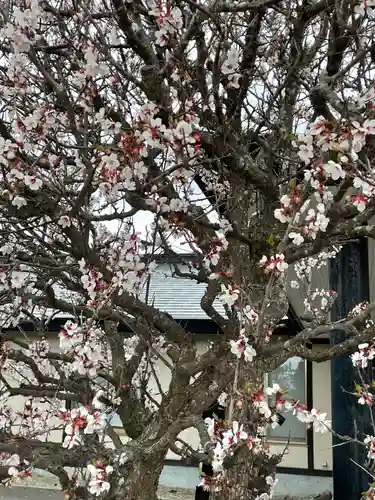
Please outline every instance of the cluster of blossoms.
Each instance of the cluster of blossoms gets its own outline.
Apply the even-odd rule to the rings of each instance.
[[[26,142],[28,136],[33,135],[42,136],[49,132],[52,132],[56,124],[56,119],[52,112],[45,107],[37,108],[27,116],[21,118],[18,116],[13,126],[15,132],[22,142],[21,143]],[[38,190],[42,185],[41,179],[35,179],[33,190]],[[22,165],[22,161],[17,157],[15,164],[16,168]],[[18,179],[23,181],[23,176]],[[17,173],[14,174],[17,178]]]
[[[16,6],[13,11],[14,22],[7,22],[2,30],[2,35],[6,38],[10,38],[13,50],[17,54],[28,51],[32,44],[32,39],[35,38],[36,33],[35,32],[38,26],[39,16],[44,15],[38,4],[38,0],[31,0],[29,3],[29,8],[22,10]]]
[[[82,57],[68,82],[74,89],[73,94],[84,96],[83,110],[90,128],[108,140],[105,147],[100,146],[90,159],[95,171],[93,185],[110,201],[122,197],[124,192],[135,192],[149,181],[148,153],[154,148],[173,158],[172,164],[178,162],[187,166],[172,173],[173,185],[187,185],[200,150],[199,123],[193,98],[181,105],[178,122],[174,117],[168,125],[161,119],[158,107],[150,102],[141,107],[133,130],[108,117],[105,107],[95,112],[92,103],[96,91],[92,82],[105,75],[111,81],[108,68],[92,43],[87,43],[78,49]],[[299,138],[299,157],[310,169],[305,172],[304,180],[316,193],[316,209],[303,202],[301,185],[296,186],[281,198],[281,207],[275,211],[275,217],[284,223],[303,221],[303,228],[292,228],[288,235],[294,245],[301,245],[307,238],[316,239],[319,232],[325,232],[329,223],[326,206],[332,197],[325,187],[326,180],[336,181],[348,177],[351,171],[349,164],[358,157],[368,135],[374,134],[375,122],[367,120],[362,124],[354,122],[336,132],[330,123],[319,118],[306,135]],[[49,136],[67,137],[69,129],[66,116],[41,105],[25,116],[18,112],[10,113],[9,117],[17,142],[0,140],[0,163],[6,166],[7,195],[13,205],[19,209],[28,203],[25,192],[35,196],[49,184],[51,178],[32,168],[23,159],[24,146],[29,142],[41,151]],[[89,305],[97,309],[114,291],[119,295],[134,291],[146,278],[150,270],[140,258],[137,237],[133,235],[109,249],[105,259],[114,278],[110,283],[105,280],[101,271],[88,265],[83,259],[80,263],[81,283],[90,298]],[[9,42],[14,53],[10,59],[8,76],[16,89],[28,85],[22,71],[27,59],[25,55],[33,45],[43,41],[37,30],[46,15],[35,0],[28,0],[23,11],[16,7],[1,33]],[[93,324],[82,326],[68,321],[60,333],[60,348],[73,359],[67,368],[85,376],[95,377],[109,357],[102,344],[103,331]],[[253,394],[253,406],[271,426],[277,425],[276,411],[288,410],[320,432],[329,427],[325,414],[307,408],[296,401],[287,401],[279,387],[275,386]],[[82,408],[68,412],[64,410],[61,416],[67,436],[63,446],[70,448],[81,443],[82,435],[102,432],[105,424],[104,404],[100,401],[103,392],[99,390],[92,402],[95,411]],[[155,0],[147,13],[155,19],[158,30],[154,33],[158,47],[172,48],[184,25],[183,12],[164,0]],[[248,434],[240,423],[234,421],[230,429],[223,429],[219,440],[216,428],[208,430],[216,442],[213,465],[216,472],[222,471],[222,461],[237,445],[246,444],[256,452],[261,449],[261,439]],[[178,216],[189,212],[190,206],[186,199],[163,197],[157,184],[147,190],[143,201],[152,212],[161,216],[161,225],[178,224]],[[219,62],[226,86],[239,88],[240,54],[233,42]],[[111,488],[109,478],[113,471],[112,466],[98,462],[88,465],[90,493],[98,496]],[[346,199],[360,212],[364,211],[374,194],[371,178],[354,177],[353,185],[357,192]],[[28,279],[27,270],[20,267],[7,272],[0,271],[0,291],[24,289]],[[225,227],[204,257],[208,268],[218,265],[221,252],[229,247],[225,235],[230,226],[220,221]],[[243,328],[238,339],[231,341],[231,351],[237,358],[252,362],[257,353],[250,344]],[[279,277],[289,268],[283,254],[268,257],[264,256],[260,263],[266,272]],[[48,365],[49,346],[44,340],[29,344],[26,355],[39,360],[41,366]],[[220,297],[228,306],[235,306],[241,292],[234,284],[222,285]],[[368,344],[362,344],[353,363],[363,366],[374,355]],[[139,341],[137,335],[124,340],[125,362],[135,355]],[[23,416],[26,422],[32,419],[38,425],[39,413],[31,400],[26,400]],[[257,312],[249,307],[240,313],[242,322],[254,327],[259,320]],[[314,161],[318,147],[320,151],[339,150],[338,161]],[[74,225],[73,216],[58,213],[58,228],[61,232]],[[330,292],[319,292],[312,299],[321,298],[320,310],[329,307]],[[87,166],[78,152],[74,163],[80,179]],[[52,171],[59,168],[60,159],[47,153],[46,162]],[[319,259],[311,259],[300,265],[300,274],[313,267]],[[360,404],[370,404],[370,392],[361,389]],[[220,186],[214,178],[211,186],[214,192],[225,193],[225,185]],[[224,272],[214,273],[212,279],[230,276]],[[113,43],[119,43],[115,27],[111,35]],[[3,417],[7,410],[3,406],[0,410],[0,428]],[[269,404],[268,395],[276,397],[273,407]],[[138,370],[143,371],[146,362],[144,356]],[[14,468],[18,471],[19,461],[14,457]],[[270,476],[266,482],[273,486],[275,481]],[[172,87],[169,91],[174,99],[176,90]],[[107,102],[114,102],[113,96],[109,94]],[[206,100],[212,106],[213,95]],[[287,26],[281,36],[287,36]],[[135,23],[131,29],[139,29]]]
[[[293,216],[296,212],[300,206],[301,202],[301,186],[297,184],[289,194],[285,194],[281,197],[280,201],[282,208],[275,209],[274,214],[275,218],[279,220],[283,223],[290,222],[293,218]]]
[[[263,449],[261,445],[261,438],[249,435],[237,421],[233,421],[231,428],[225,428],[223,423],[211,418],[206,418],[205,421],[207,432],[211,440],[215,445],[213,453],[212,467],[216,478],[220,478],[224,470],[223,463],[226,457],[231,455],[236,447],[242,445],[247,445],[256,453],[260,452]],[[211,478],[206,476],[202,478],[200,486],[203,486],[204,489],[209,490],[211,485]]]
[[[45,418],[45,412],[39,407],[35,404],[33,397],[26,397],[24,401],[24,406],[23,411],[15,412],[15,426],[18,427],[17,431],[19,435],[29,436],[31,432],[37,434],[45,431],[48,427],[48,423]]]
[[[200,143],[200,138],[194,130],[199,124],[199,118],[191,109],[194,103],[188,100],[185,104],[185,113],[178,122],[167,127],[163,123],[161,119],[157,116],[159,109],[154,103],[148,103],[142,106],[139,114],[138,129],[136,132],[137,142],[143,144],[143,147],[158,148],[165,151],[169,150],[178,153],[184,152],[187,158],[193,158],[197,150],[196,145]]]
[[[371,436],[368,435],[364,440],[364,444],[367,446],[368,450],[368,455],[367,455],[369,459],[374,460],[375,458],[375,437]]]
[[[185,114],[177,121],[166,127],[157,116],[159,109],[152,103],[148,103],[141,107],[136,123],[136,132],[130,131],[122,132],[120,123],[105,118],[105,109],[101,108],[98,112],[93,113],[93,127],[100,127],[104,134],[120,134],[120,138],[115,149],[109,144],[105,151],[99,150],[92,157],[92,163],[99,162],[99,168],[95,178],[101,193],[113,201],[123,190],[134,191],[138,183],[145,181],[148,170],[144,160],[148,153],[148,148],[157,148],[175,156],[177,160],[181,157],[188,158],[193,162],[200,147],[200,137],[194,130],[199,124],[199,120],[193,109],[195,105],[193,101],[187,101],[185,105]],[[38,174],[26,171],[19,151],[21,142],[4,145],[3,159],[11,166],[7,176],[9,190],[8,194],[13,204],[19,208],[27,204],[27,199],[22,195],[24,186],[34,191],[41,189],[46,181]],[[53,117],[43,108],[35,110],[29,117],[16,120],[17,126],[16,135],[26,141],[37,131],[39,137],[44,137],[59,125],[65,125],[64,116]],[[155,207],[162,213],[187,212],[188,203],[179,199],[167,200],[159,200],[156,193],[151,192],[146,202]],[[99,62],[95,63],[96,58],[92,48],[86,50],[87,67],[95,72],[101,71]],[[173,179],[184,184],[191,175],[185,168],[185,175],[180,168],[180,172],[174,172]],[[58,218],[58,225],[64,228],[72,226],[72,221],[69,215],[63,214]],[[61,160],[54,155],[48,155],[48,163],[56,168]],[[78,154],[75,160],[76,165],[83,173],[86,168]],[[172,14],[179,10],[174,8]],[[81,78],[85,73],[80,71]],[[90,113],[93,109],[87,108]],[[166,25],[171,25],[169,20]]]
[[[11,143],[12,149],[8,149],[6,145],[4,146],[8,150],[3,162],[5,164],[11,167],[5,176],[8,183],[8,188],[6,193],[11,201],[12,205],[19,209],[20,208],[27,205],[27,202],[23,194],[25,187],[32,191],[37,191],[43,187],[43,180],[32,172],[24,171],[23,161],[20,158],[20,143],[15,144]]]
[[[7,455],[3,461],[5,466],[8,466],[8,473],[9,477],[5,484],[9,486],[13,479],[24,479],[32,476],[32,471],[27,460],[22,460],[18,454],[12,454],[11,456]]]
[[[86,264],[85,260],[82,258],[79,262],[79,267],[82,274],[81,280],[83,287],[87,292],[92,301],[96,299],[98,294],[100,294],[104,292],[108,289],[109,285],[103,280],[103,276],[101,272],[91,266]]]
[[[346,173],[342,165],[329,159],[326,163],[318,162],[312,165],[310,169],[304,172],[304,180],[315,190],[319,193],[322,193],[324,190],[323,185],[327,180],[331,179],[335,181],[346,178]]]
[[[224,251],[228,248],[228,241],[223,234],[220,237],[211,242],[209,251],[207,253],[205,257],[205,258],[207,265],[210,265],[215,266],[218,264],[220,257],[220,253]]]
[[[239,72],[239,52],[235,46],[233,45],[228,51],[224,60],[221,68],[222,74],[228,78],[228,86],[230,87],[239,88],[239,80],[241,76]]]
[[[372,406],[373,404],[373,394],[369,391],[371,388],[368,384],[364,384],[364,386],[356,386],[356,393],[358,396],[358,403],[362,405]]]
[[[15,291],[20,290],[25,290],[29,289],[30,283],[30,275],[25,265],[20,265],[15,267],[9,268],[0,268],[0,290],[1,292],[13,290]]]
[[[270,424],[272,428],[276,428],[278,424],[277,414],[273,413],[267,397],[275,393],[275,407],[278,411],[282,409],[283,405],[285,402],[280,391],[276,391],[272,388],[266,388],[265,391],[261,390],[254,392],[251,397],[253,406],[258,412],[265,420],[266,424]],[[242,402],[239,403],[241,406]]]
[[[218,297],[222,302],[230,307],[231,307],[236,304],[240,295],[240,290],[233,285],[229,284],[226,286],[223,284],[221,284],[221,291]]]
[[[126,232],[109,250],[106,255],[107,263],[107,268],[112,274],[112,279],[110,285],[105,281],[101,272],[97,269],[90,265],[83,258],[78,262],[81,275],[81,282],[83,287],[87,292],[90,298],[87,304],[89,307],[98,308],[107,301],[110,295],[115,292],[120,296],[125,292],[132,292],[139,293],[140,289],[155,266],[153,262],[146,264],[140,256],[139,247],[140,242],[138,234]]]
[[[73,355],[73,362],[66,365],[67,374],[75,371],[82,375],[87,375],[91,377],[95,377],[98,370],[108,363],[108,358],[109,354],[103,346],[103,334],[102,330],[94,325],[81,326],[68,320],[59,333],[60,347],[63,352]]]
[[[249,343],[249,339],[244,335],[244,331],[241,331],[238,340],[231,340],[230,342],[231,348],[231,352],[239,359],[243,358],[247,362],[252,362],[257,353],[253,347]]]
[[[59,332],[60,348],[63,352],[70,352],[77,345],[81,344],[84,339],[82,327],[81,329],[78,324],[74,323],[71,321],[67,321],[63,327]]]
[[[354,306],[354,308],[347,314],[348,318],[353,318],[361,314],[366,311],[369,305],[370,304],[366,301],[364,301]]]
[[[324,433],[329,431],[331,427],[331,421],[327,417],[327,413],[323,413],[319,410],[315,409],[310,410],[310,411],[306,409],[305,405],[301,405],[297,402],[290,402],[285,404],[285,410],[289,410],[293,412],[301,422],[305,423],[312,426],[314,431],[317,432]]]
[[[309,279],[313,270],[318,270],[327,265],[328,261],[336,257],[342,247],[335,247],[329,251],[325,251],[321,252],[315,256],[306,258],[299,261],[294,264],[294,269],[299,280]],[[299,283],[297,282],[292,283],[293,288],[299,288]]]
[[[200,149],[200,135],[196,130],[199,126],[199,118],[194,110],[195,106],[194,100],[186,100],[184,113],[177,122],[171,123],[167,127],[162,123],[161,119],[156,117],[159,111],[158,107],[153,103],[149,103],[143,106],[139,118],[141,121],[140,131],[137,132],[144,142],[146,146],[153,148],[160,148],[161,150],[174,152],[176,158],[180,158],[182,153],[186,159],[194,160]]]
[[[31,144],[39,143],[41,139],[55,132],[57,128],[67,123],[67,119],[65,115],[52,110],[44,103],[34,107],[29,113],[20,112],[20,109],[10,107],[8,115],[11,122],[13,141],[0,139],[0,162],[7,167],[4,177],[6,181],[6,188],[1,192],[10,200],[12,205],[18,209],[27,205],[28,194],[39,191],[44,187],[46,179],[42,169],[36,169],[36,163],[32,165],[25,160],[25,152],[35,149]],[[32,43],[38,42],[39,38],[35,31],[40,25],[41,20],[45,19],[45,14],[38,6],[38,2],[33,0],[29,2],[29,7],[22,11],[18,7],[14,7],[13,16],[9,16],[9,21],[1,31],[1,35],[7,39],[12,47],[13,53],[9,58],[8,77],[15,82],[13,89],[9,89],[8,97],[13,97],[27,86],[27,81],[22,73],[27,63],[27,59],[23,52],[28,51]],[[61,160],[54,155],[47,153],[46,157],[53,169]],[[1,88],[6,93],[7,87]],[[42,149],[38,145],[36,149]]]
[[[241,322],[246,325],[248,323],[253,326],[257,324],[259,317],[258,313],[253,309],[252,309],[250,305],[248,305],[238,312],[238,317]]]
[[[143,181],[146,175],[148,170],[143,161],[143,155],[147,155],[147,151],[146,144],[132,133],[127,132],[122,134],[121,142],[117,145],[121,149],[121,153],[112,152],[109,150],[101,156],[100,161],[99,190],[109,198],[115,198],[121,189],[125,189],[133,192],[136,188],[136,182]],[[97,114],[96,118],[100,119]]]
[[[370,202],[370,197],[362,193],[358,193],[354,195],[348,195],[347,199],[353,204],[359,212],[363,212],[366,208],[367,206]]]
[[[19,149],[23,146],[22,142],[13,142],[9,139],[5,140],[2,136],[0,139],[0,164],[1,164],[7,167],[9,160],[14,160],[18,157]]]
[[[274,215],[277,219],[284,223],[293,221],[294,228],[290,230],[288,235],[294,244],[298,246],[304,242],[305,238],[316,239],[318,233],[326,231],[329,221],[325,214],[326,210],[325,201],[331,198],[331,194],[328,190],[323,197],[318,192],[314,193],[317,201],[316,208],[309,208],[312,200],[306,200],[301,206],[300,190],[298,186],[294,191],[298,191],[290,197],[285,194],[281,199],[283,207],[275,210]],[[312,171],[307,171],[305,177],[312,176]],[[303,217],[303,225],[299,226],[298,225]]]
[[[98,461],[93,464],[87,464],[87,470],[90,476],[88,485],[88,489],[90,493],[96,496],[100,496],[101,494],[110,491],[110,485],[109,478],[113,471],[113,467],[110,465],[106,465],[103,463]]]
[[[130,292],[138,292],[141,286],[155,267],[155,263],[150,263],[146,264],[142,259],[139,252],[139,235],[134,233],[125,235],[118,243],[114,244],[108,253],[108,261],[107,266],[113,274],[112,283],[115,287],[118,294],[122,295],[125,291]]]
[[[200,136],[195,131],[199,124],[199,118],[193,110],[194,101],[186,101],[185,106],[185,114],[176,122],[171,123],[166,126],[158,116],[159,110],[155,104],[150,102],[145,104],[140,108],[136,122],[136,130],[123,132],[115,150],[109,144],[106,151],[98,154],[100,163],[98,185],[101,193],[111,200],[115,199],[123,190],[134,191],[137,185],[144,183],[147,179],[148,167],[145,161],[151,148],[157,148],[165,153],[165,157],[170,163],[172,156],[178,162],[182,157],[193,165],[200,148]],[[182,211],[186,212],[188,205],[185,201],[178,199],[169,200],[157,195],[157,185],[153,185],[146,202],[157,213],[165,214]],[[192,174],[186,169],[178,169],[172,173],[173,182],[185,185]],[[105,133],[115,132],[121,125],[104,118]],[[96,124],[103,128],[104,109],[95,115]]]
[[[19,363],[12,358],[15,351],[10,347],[4,345],[0,351],[0,363],[1,371],[4,381],[0,385],[0,430],[8,435],[29,438],[36,438],[50,431],[55,424],[50,421],[56,413],[56,403],[50,402],[47,408],[43,405],[44,401],[38,397],[27,396],[23,396],[15,409],[14,405],[13,394],[7,390],[7,384],[14,386],[14,382],[19,383],[20,379],[25,385],[30,384],[34,387],[38,387],[40,381],[36,378],[34,373],[26,363]],[[47,376],[50,377],[49,370],[44,370],[43,361],[47,361],[43,356],[43,346],[41,349],[42,358],[38,355],[38,347],[34,348],[33,344],[38,344],[39,342],[43,345],[43,341],[38,341],[31,344],[30,349],[23,349],[22,356],[27,357],[37,366],[38,372],[44,375],[43,371],[48,372]]]
[[[273,384],[273,386],[252,394],[252,404],[262,417],[265,426],[271,425],[274,428],[279,425],[277,412],[284,411],[291,411],[300,421],[313,426],[314,431],[324,433],[330,430],[331,424],[327,418],[327,414],[315,409],[309,411],[306,406],[292,399],[286,399],[286,391],[282,391],[278,384]],[[243,446],[247,446],[251,449],[253,453],[268,453],[262,443],[262,437],[264,434],[264,427],[258,427],[256,435],[249,433],[244,428],[238,421],[233,421],[230,428],[225,427],[224,422],[211,418],[205,418],[207,432],[214,446],[212,466],[214,471],[215,479],[220,479],[224,470],[223,463],[226,457],[231,456],[238,447]],[[203,477],[200,486],[208,490],[215,484],[210,477]],[[268,477],[266,482],[274,487],[276,483],[272,477]],[[271,404],[269,398],[274,395],[275,401]],[[264,496],[262,498],[270,498]]]
[[[362,369],[368,367],[368,362],[373,360],[375,355],[375,347],[367,343],[363,343],[358,345],[358,350],[350,356],[354,367]]]
[[[169,200],[167,197],[162,197],[155,195],[154,197],[146,200],[147,205],[153,208],[156,214],[167,214],[171,212],[180,212],[187,213],[189,208],[189,204],[187,200],[182,200],[178,198],[173,198]]]
[[[78,324],[68,320],[59,332],[60,348],[63,352],[72,356],[72,363],[65,366],[67,375],[72,372],[77,372],[82,375],[87,375],[92,378],[96,377],[97,371],[103,368],[110,369],[111,363],[111,355],[106,346],[105,334],[100,327],[94,324],[81,326]],[[123,345],[125,361],[129,361],[134,356],[136,348],[139,342],[139,338],[136,334],[128,338],[126,336],[123,340]],[[160,337],[155,344],[162,342]]]
[[[345,124],[335,130],[332,123],[322,117],[318,117],[315,122],[311,126],[305,136],[299,138],[303,143],[308,144],[308,148],[312,153],[313,147],[313,142],[309,137],[311,135],[317,147],[322,151],[326,151],[335,150],[350,156],[355,162],[358,158],[358,154],[365,145],[367,136],[375,133],[375,121],[366,119],[361,125],[358,121],[354,121],[349,124]]]
[[[325,290],[323,289],[319,290],[317,289],[309,293],[309,297],[304,299],[303,302],[305,307],[305,311],[316,314],[316,315],[327,312],[329,311],[333,301],[333,299],[336,295],[336,292],[332,290]]]
[[[169,3],[162,0],[155,0],[153,8],[149,11],[149,15],[154,16],[159,29],[155,32],[156,42],[161,47],[168,45],[172,37],[182,29],[183,25],[183,19],[181,10],[176,6],[172,8]]]
[[[288,264],[285,260],[285,256],[282,254],[277,254],[268,258],[264,255],[260,261],[260,266],[264,268],[266,273],[273,274],[277,276],[282,276],[288,268]]]
[[[332,190],[326,185],[328,181],[339,181],[350,175],[355,192],[346,196],[346,201],[356,207],[359,212],[363,212],[370,202],[375,193],[374,181],[369,177],[358,174],[353,162],[358,161],[358,154],[365,146],[367,136],[375,134],[375,120],[366,120],[361,124],[355,121],[350,123],[334,127],[332,123],[320,117],[309,128],[304,135],[299,136],[297,141],[293,143],[298,149],[298,155],[308,168],[304,172],[304,182],[312,188],[316,204],[314,208],[308,208],[311,203],[311,197],[305,200],[301,199],[301,185],[295,186],[290,194],[286,194],[281,197],[281,208],[275,209],[274,216],[283,223],[293,223],[294,227],[289,231],[289,237],[295,245],[300,246],[307,239],[315,239],[319,233],[327,230],[329,219],[327,213],[329,206],[333,199]],[[319,158],[319,154],[330,151],[338,152],[338,157],[336,161],[330,160],[324,161]]]
[[[323,413],[316,409],[308,410],[306,405],[299,402],[286,396],[287,391],[281,389],[279,385],[274,383],[272,387],[268,387],[263,391],[259,391],[253,394],[252,398],[254,407],[267,419],[269,424],[274,428],[278,425],[276,411],[278,412],[282,411],[291,412],[300,421],[313,426],[314,431],[324,433],[330,430],[331,424],[330,420],[327,419],[327,413]],[[274,395],[275,399],[274,402],[270,404],[269,397]]]
[[[329,219],[325,216],[326,206],[322,203],[318,203],[316,209],[310,208],[307,212],[304,222],[304,226],[298,230],[292,231],[289,233],[289,237],[293,242],[297,246],[301,245],[305,240],[306,237],[315,240],[319,232],[325,232],[329,223]]]
[[[64,430],[66,435],[62,447],[70,449],[74,447],[83,443],[82,431],[85,434],[102,434],[107,424],[106,418],[104,414],[98,410],[91,413],[86,407],[82,407],[69,411],[61,408],[59,415],[64,426]]]

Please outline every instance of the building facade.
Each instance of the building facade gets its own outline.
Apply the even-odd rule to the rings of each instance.
[[[200,305],[200,300],[205,290],[205,284],[173,276],[171,265],[161,259],[150,281],[148,291],[148,303],[169,314],[195,335],[198,352],[203,353],[211,342],[215,342],[220,334],[215,323],[206,316]],[[329,475],[332,468],[332,442],[330,434],[315,434],[288,412],[284,425],[268,432],[268,444],[274,453],[282,452],[289,440],[288,449],[280,466],[280,471],[294,473]],[[290,396],[313,407],[330,414],[331,408],[331,381],[330,361],[314,365],[299,358],[291,358],[274,372],[268,374],[269,384],[276,382],[282,387],[287,387]],[[288,317],[277,331],[278,335],[290,336],[298,332],[301,327],[297,317],[303,312],[303,292],[291,289],[290,298],[291,305]],[[59,351],[58,332],[69,316],[58,313],[49,325],[49,341],[53,350]],[[195,428],[185,430],[180,437],[194,448],[199,447],[199,437]],[[323,269],[314,275],[312,287],[327,289],[327,271]],[[170,379],[169,369],[160,362],[158,368],[158,377],[163,389],[168,387]],[[168,462],[174,465],[186,464],[170,450],[167,458]],[[329,339],[321,338],[310,347],[314,350],[324,349]],[[119,425],[119,420],[114,417],[111,422],[113,426],[124,441],[127,439]],[[15,397],[12,402],[15,408],[22,409],[23,398]],[[54,431],[48,438],[57,441],[62,440],[62,432]],[[31,339],[34,335],[31,325],[23,325],[23,329]],[[225,314],[222,306],[218,301],[215,305],[221,313]],[[154,393],[158,391],[156,383],[151,382]],[[184,266],[178,267],[184,272]]]

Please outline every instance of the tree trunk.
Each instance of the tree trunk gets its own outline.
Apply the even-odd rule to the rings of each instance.
[[[232,462],[226,472],[225,479],[219,483],[220,489],[215,491],[215,487],[213,488],[210,496],[210,500],[254,500],[263,493],[269,493],[271,485],[265,479],[269,477],[275,478],[276,470],[276,465],[281,461],[281,457],[277,455],[269,456],[265,453],[254,453],[245,446],[229,460]]]
[[[147,457],[142,461],[132,463],[131,468],[124,473],[125,484],[121,490],[121,495],[117,494],[113,496],[113,500],[157,500],[157,492],[159,484],[159,478],[164,465],[166,451],[162,451]]]
[[[233,455],[225,459],[223,464],[225,471],[223,481],[218,481],[219,490],[216,491],[214,479],[210,500],[254,500],[263,493],[269,494],[272,483],[270,479],[275,477],[276,467],[282,460],[282,455],[270,455],[265,437],[261,441],[261,451],[250,449],[246,443],[235,451]],[[263,388],[266,368],[262,366],[258,367],[250,364],[242,364],[239,371],[236,390],[243,395],[255,393]],[[260,424],[259,415],[252,405],[251,400],[244,398],[241,406],[235,406],[229,420],[241,422],[248,435],[261,439],[258,428]]]

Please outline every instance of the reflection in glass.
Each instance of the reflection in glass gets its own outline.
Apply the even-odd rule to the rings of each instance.
[[[305,361],[298,357],[292,357],[268,376],[268,385],[272,386],[273,383],[277,383],[282,389],[287,389],[289,397],[304,403],[306,402],[306,376]],[[268,433],[269,438],[273,438],[286,440],[291,439],[295,441],[306,441],[306,432],[307,428],[305,424],[301,422],[290,412],[281,412],[286,419],[283,425],[273,429],[269,428]]]

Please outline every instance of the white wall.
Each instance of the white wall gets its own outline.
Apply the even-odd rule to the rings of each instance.
[[[290,444],[284,456],[282,461],[279,465],[282,467],[287,467],[296,468],[307,469],[308,465],[307,452],[307,444]],[[271,452],[276,453],[280,453],[284,452],[285,447],[285,443],[276,444],[271,442],[270,447]]]
[[[61,425],[59,418],[55,418],[50,418],[48,427],[50,430],[46,433],[38,432],[34,431],[33,437],[43,441],[62,442],[63,431],[60,429]],[[25,401],[25,396],[13,396],[8,399],[6,404],[12,407],[13,411],[23,413]],[[2,372],[8,382],[12,387],[16,387],[19,383],[19,379],[16,374]],[[49,408],[49,403],[46,401],[42,402],[38,399],[34,405],[42,410]],[[19,425],[15,425],[12,429],[14,433],[19,433],[20,429]],[[54,350],[58,350],[58,342],[52,342],[51,346]],[[20,349],[20,347],[16,344],[12,344],[13,349]],[[28,375],[25,370],[23,374]],[[28,340],[27,341],[31,340],[31,336]],[[27,378],[24,382],[27,383]],[[27,339],[21,339],[25,341]],[[60,402],[60,403],[62,407],[62,402]]]
[[[313,407],[320,410],[320,411],[328,414],[328,419],[331,419],[331,361],[325,361],[327,362],[313,364]],[[321,470],[332,470],[332,435],[329,433],[314,433],[314,469]],[[327,345],[313,345],[313,351],[318,352],[327,348]]]

